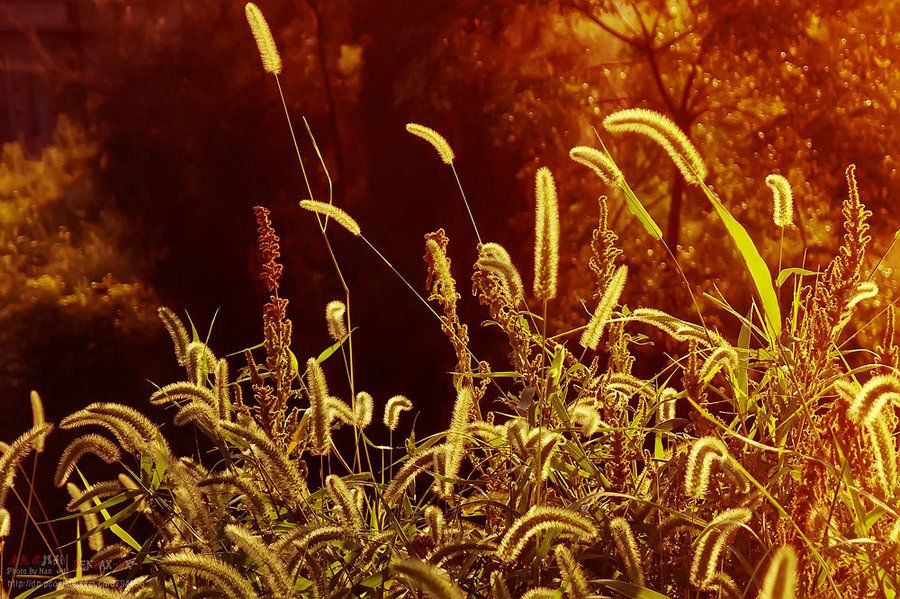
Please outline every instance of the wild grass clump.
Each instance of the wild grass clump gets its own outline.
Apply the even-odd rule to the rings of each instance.
[[[280,242],[265,208],[256,208],[264,283],[270,295],[263,312],[264,343],[244,352],[241,368],[218,356],[170,310],[160,309],[185,379],[160,388],[150,402],[171,408],[176,426],[193,428],[199,438],[196,453],[179,457],[158,427],[136,410],[113,403],[95,403],[65,418],[59,426],[80,433],[63,452],[54,482],[71,487],[70,517],[83,519],[76,545],[87,541],[95,556],[117,554],[130,560],[97,572],[63,571],[47,581],[44,594],[111,599],[133,597],[378,597],[643,597],[892,597],[898,592],[897,415],[900,385],[893,327],[865,365],[852,355],[843,330],[873,291],[861,269],[868,242],[868,216],[848,167],[843,244],[824,272],[784,271],[773,279],[748,236],[705,182],[704,162],[673,125],[646,111],[629,111],[606,118],[606,128],[644,135],[665,146],[683,174],[706,194],[748,266],[758,296],[748,317],[716,298],[724,313],[740,322],[741,334],[731,341],[702,323],[620,303],[628,269],[606,223],[607,199],[603,198],[589,266],[598,282],[583,327],[548,331],[548,316],[558,286],[557,193],[549,170],[537,172],[535,278],[530,298],[506,249],[493,242],[479,244],[470,284],[508,349],[508,364],[492,366],[480,358],[456,309],[463,286],[444,230],[425,236],[426,291],[402,277],[454,348],[457,363],[449,382],[457,398],[446,430],[420,440],[408,427],[417,403],[402,396],[375,398],[355,386],[351,291],[326,305],[320,355],[297,358],[291,348],[292,329],[280,291]],[[350,232],[400,274],[365,237],[358,222],[335,205],[310,198],[301,204],[315,215],[339,280],[342,272],[328,239]],[[35,426],[7,448],[0,461],[6,500],[16,469],[52,428],[35,413]],[[681,348],[650,378],[638,377],[632,347],[662,336]],[[119,477],[89,482],[77,466],[96,459],[117,465]],[[459,161],[442,135],[413,124],[408,129],[433,144],[448,165]],[[598,150],[574,149],[573,158],[613,173],[612,158]],[[786,310],[766,302],[789,274],[795,277]],[[603,178],[633,205],[638,199],[618,174]],[[330,394],[336,377],[345,377],[351,393],[343,399]],[[129,533],[135,520],[146,520],[149,534]],[[341,428],[352,431],[352,444],[333,434]],[[791,227],[783,209],[772,226]],[[325,229],[329,217],[346,229]]]

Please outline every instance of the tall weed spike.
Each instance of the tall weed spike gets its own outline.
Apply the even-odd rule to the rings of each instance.
[[[765,182],[768,187],[772,190],[773,196],[773,218],[775,226],[784,227],[793,223],[793,199],[790,184],[786,178],[777,174],[771,174],[766,177]]]
[[[316,358],[310,358],[307,363],[307,382],[310,398],[310,417],[312,436],[311,451],[316,455],[326,455],[330,450],[330,423],[328,401],[328,390],[324,373]]]
[[[541,301],[547,301],[556,297],[558,272],[559,252],[559,212],[556,185],[551,172],[548,167],[542,167],[537,170],[536,177],[535,243],[534,274],[534,293],[536,298]]]
[[[355,424],[358,428],[362,429],[366,427],[371,423],[374,411],[374,400],[371,394],[363,391],[358,393],[356,397],[354,416]]]
[[[253,2],[248,2],[245,7],[245,14],[252,33],[258,47],[264,69],[267,72],[274,75],[279,75],[282,71],[282,61],[267,21],[258,7]]]
[[[30,393],[30,399],[33,421],[33,428],[37,428],[43,426],[46,422],[44,408],[41,398],[37,391],[33,390]],[[34,446],[35,452],[39,454],[43,452],[45,445],[45,437],[41,436],[35,440]]]
[[[333,300],[326,305],[325,313],[328,332],[330,337],[335,341],[339,341],[346,337],[348,333],[346,322],[346,307],[344,303],[338,300]]]

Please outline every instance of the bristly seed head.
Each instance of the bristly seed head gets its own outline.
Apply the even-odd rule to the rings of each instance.
[[[431,128],[415,123],[407,123],[406,130],[410,133],[424,140],[433,146],[444,163],[449,165],[453,163],[455,156],[453,151],[449,144],[443,136]]]
[[[268,24],[264,16],[255,3],[248,2],[245,7],[245,14],[251,30],[259,50],[264,70],[269,73],[278,76],[282,71],[282,61],[270,29]]]
[[[768,187],[772,190],[774,207],[773,212],[773,219],[776,226],[783,227],[792,224],[793,218],[793,206],[792,191],[788,180],[783,176],[776,174],[771,174],[766,177],[765,182]]]
[[[559,255],[559,212],[556,185],[551,172],[547,167],[542,167],[537,170],[536,177],[535,247],[534,270],[534,293],[537,300],[546,301],[556,298]]]

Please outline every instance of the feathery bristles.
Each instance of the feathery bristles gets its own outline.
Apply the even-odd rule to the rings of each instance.
[[[450,479],[458,478],[465,450],[466,431],[469,420],[469,416],[474,404],[474,397],[472,391],[467,385],[459,390],[452,414],[451,422],[448,432],[446,446],[446,454],[444,464],[444,476]],[[452,482],[446,481],[442,486],[444,494],[452,493]]]
[[[793,218],[793,201],[791,188],[787,179],[781,175],[775,174],[771,174],[766,177],[765,182],[768,187],[772,190],[773,196],[773,219],[775,226],[784,227],[792,224]]]
[[[37,391],[33,390],[30,393],[30,398],[33,420],[33,429],[42,426],[46,423],[44,409],[42,401]],[[42,453],[45,446],[45,438],[43,436],[35,440],[34,447],[36,453]]]
[[[670,387],[666,387],[659,392],[657,400],[657,423],[659,424],[674,419],[676,415],[677,399],[678,392]]]
[[[166,570],[173,573],[183,573],[192,574],[213,584],[229,599],[259,599],[247,579],[231,565],[213,556],[195,553],[187,548],[176,553],[159,558],[158,563]]]
[[[207,384],[210,371],[214,369],[217,359],[211,350],[205,343],[199,341],[195,341],[188,344],[185,351],[185,368],[190,382],[201,384]]]
[[[590,594],[590,589],[581,566],[569,550],[564,545],[560,545],[553,549],[560,572],[566,595],[572,599],[586,599]]]
[[[581,428],[581,433],[586,436],[591,436],[602,427],[606,426],[602,420],[600,414],[596,408],[590,405],[583,403],[576,406],[572,411],[571,417],[574,423],[578,424]]]
[[[857,394],[848,411],[850,418],[858,424],[865,425],[870,424],[878,418],[885,405],[889,402],[900,403],[900,382],[894,375],[878,375],[869,380]]]
[[[386,506],[393,506],[397,505],[401,497],[416,476],[434,464],[437,453],[446,451],[444,446],[433,447],[407,459],[405,463],[396,474],[384,492],[383,499]]]
[[[712,351],[704,363],[700,370],[699,375],[700,380],[705,381],[709,381],[717,373],[721,370],[726,369],[733,371],[737,370],[738,364],[738,358],[737,351],[731,347],[718,347]]]
[[[406,130],[410,133],[424,140],[434,147],[443,162],[449,165],[453,163],[455,156],[453,151],[449,144],[444,137],[431,128],[415,123],[407,123]]]
[[[215,405],[218,417],[222,419],[230,419],[232,412],[231,398],[229,392],[229,372],[227,360],[223,358],[216,363],[215,373],[215,382],[214,391]]]
[[[284,451],[280,450],[258,426],[252,423],[248,425],[236,422],[220,421],[221,428],[227,432],[244,441],[252,450],[253,455],[259,460],[258,468],[264,475],[272,478],[278,489],[292,505],[297,505],[308,493],[306,482],[294,462],[290,460]]]
[[[547,301],[556,298],[559,255],[559,212],[556,185],[551,172],[547,167],[542,167],[537,170],[536,177],[535,246],[534,271],[534,295],[538,300]]]
[[[624,176],[616,164],[607,154],[589,146],[577,146],[570,150],[569,155],[572,160],[591,169],[610,187],[616,187],[620,185],[624,182]]]
[[[893,525],[888,535],[888,539],[891,543],[900,544],[900,519],[897,519]]]
[[[723,512],[714,518],[700,535],[697,540],[690,568],[690,582],[700,588],[706,588],[715,576],[723,553],[739,527],[749,521],[752,515],[747,508],[731,508]]]
[[[328,405],[329,395],[324,373],[316,358],[310,358],[307,363],[307,384],[309,392],[310,408],[310,418],[312,437],[311,450],[314,455],[326,455],[330,450],[330,411]]]
[[[478,268],[496,275],[499,279],[504,293],[515,308],[524,301],[524,288],[518,271],[514,265],[508,252],[499,243],[490,242],[481,244],[479,251],[479,257],[475,265]]]
[[[589,519],[570,510],[538,505],[533,505],[527,513],[518,518],[506,532],[496,552],[498,558],[504,562],[510,563],[516,560],[530,540],[536,535],[543,531],[556,528],[565,533],[592,538],[596,536],[597,530]]]
[[[355,426],[356,422],[356,417],[351,407],[341,400],[333,396],[329,396],[326,402],[328,417],[327,422],[330,427],[332,421],[337,420],[349,426]]]
[[[389,398],[385,407],[383,420],[385,425],[388,429],[393,431],[398,427],[400,416],[402,412],[411,410],[413,406],[412,402],[407,397],[400,395]]]
[[[211,407],[215,407],[218,402],[215,396],[209,389],[204,386],[185,381],[170,384],[163,387],[152,394],[149,400],[153,405],[160,405],[170,401],[196,401],[201,402]]]
[[[358,393],[356,397],[356,401],[354,405],[354,418],[355,424],[358,428],[362,429],[368,426],[372,421],[374,410],[374,400],[371,394],[363,391]]]
[[[631,527],[627,520],[619,516],[610,522],[610,528],[617,552],[625,567],[625,572],[632,583],[640,586],[644,586],[644,576],[638,547]]]
[[[726,446],[722,441],[714,437],[709,436],[696,440],[693,444],[688,458],[685,479],[685,490],[688,495],[695,498],[703,498],[706,494],[712,472],[713,464],[722,464],[731,458]]]
[[[435,548],[427,557],[427,561],[432,564],[437,566],[441,566],[446,562],[460,556],[470,557],[475,555],[493,552],[496,547],[494,544],[482,541],[451,541]]]
[[[616,270],[601,298],[595,311],[580,339],[580,343],[583,347],[596,350],[602,336],[603,331],[615,308],[618,304],[627,276],[627,266],[621,265]]]
[[[278,76],[282,71],[282,61],[267,21],[258,7],[253,2],[248,2],[245,7],[245,12],[248,23],[259,50],[264,70],[269,73]]]
[[[707,178],[708,171],[699,154],[684,132],[670,118],[651,110],[634,108],[618,111],[609,115],[603,121],[604,127],[611,133],[635,133],[646,136],[661,146],[670,157],[689,184],[698,184]]]
[[[190,340],[189,334],[181,321],[172,310],[165,307],[159,307],[158,313],[161,320],[172,340],[178,365],[185,366],[185,353]]]
[[[325,313],[328,332],[329,336],[335,341],[340,341],[346,337],[348,333],[346,322],[346,307],[344,303],[338,300],[333,300],[326,305]]]
[[[527,590],[522,596],[522,599],[557,599],[559,596],[559,592],[555,589],[543,587],[538,587]]]
[[[501,572],[495,570],[491,575],[490,581],[491,583],[491,599],[512,599],[511,595],[501,573]]]
[[[875,469],[886,496],[892,497],[898,481],[897,457],[896,443],[886,418],[881,414],[865,426],[873,452]]]
[[[97,530],[88,536],[88,546],[94,551],[100,551],[104,546],[104,541],[101,529]],[[100,524],[99,519],[96,513],[82,513],[81,519],[82,519],[86,528],[86,533],[96,529]],[[72,483],[67,483],[66,488],[72,500],[76,500],[83,492],[79,487]],[[89,507],[81,505],[77,509],[81,512],[85,512]]]
[[[8,510],[4,508],[0,508],[0,539],[8,536],[10,532],[11,528],[11,516]],[[0,545],[2,545],[2,541],[0,541]]]
[[[435,545],[440,545],[443,541],[446,523],[443,511],[438,506],[430,505],[424,511],[425,519],[429,533]]]
[[[233,524],[227,524],[224,530],[226,536],[238,549],[249,557],[262,571],[260,578],[268,589],[272,592],[273,596],[286,598],[290,596],[292,585],[285,566],[278,554],[270,550],[261,540],[239,525]]]
[[[0,457],[0,507],[5,505],[7,495],[12,488],[19,464],[31,453],[38,441],[44,439],[53,427],[50,423],[30,429],[17,438],[3,453]]]
[[[300,206],[307,210],[333,219],[352,234],[356,236],[361,236],[361,231],[360,226],[350,215],[340,208],[332,204],[311,200],[305,199],[300,201]]]
[[[856,288],[853,293],[844,305],[845,312],[849,312],[850,310],[854,309],[856,305],[862,301],[877,297],[879,290],[877,284],[873,281],[862,281]]]
[[[531,455],[536,456],[536,463],[541,465],[541,476],[542,480],[547,478],[552,470],[551,458],[565,439],[559,434],[538,428],[534,428],[529,432],[525,441],[525,445],[527,452]]]
[[[74,599],[128,599],[134,595],[119,589],[117,586],[109,586],[109,580],[101,582],[96,581],[88,582],[87,583],[84,578],[80,580],[67,580],[58,584],[56,590],[64,597]],[[98,582],[96,585],[91,582]]]
[[[758,599],[796,599],[798,557],[790,545],[784,545],[776,551],[767,569],[761,590]]]
[[[363,519],[357,504],[349,489],[342,479],[335,475],[329,475],[325,481],[325,485],[326,491],[334,503],[339,509],[342,521],[355,530],[359,531],[363,529]]]
[[[436,599],[463,599],[463,594],[444,570],[416,559],[400,559],[392,562],[390,566],[391,576],[401,578],[408,588],[412,590],[420,590],[425,592],[426,596]]]

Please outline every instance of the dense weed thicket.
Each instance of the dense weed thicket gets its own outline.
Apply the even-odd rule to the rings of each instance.
[[[884,343],[871,350],[852,350],[844,329],[858,305],[879,293],[862,267],[868,241],[868,212],[860,200],[852,166],[846,170],[848,193],[843,202],[844,236],[838,253],[823,272],[781,267],[774,280],[748,235],[707,183],[704,161],[672,122],[650,111],[635,109],[613,113],[602,123],[609,134],[638,134],[663,147],[690,184],[702,189],[737,246],[754,286],[757,307],[747,316],[734,312],[722,298],[712,298],[741,325],[738,339],[727,339],[705,325],[702,313],[692,323],[651,308],[620,305],[620,293],[630,280],[602,197],[588,265],[596,284],[582,328],[549,331],[547,314],[558,294],[559,221],[555,182],[548,168],[536,171],[534,284],[528,289],[503,246],[480,239],[470,287],[508,347],[509,364],[492,365],[480,359],[456,310],[464,280],[443,229],[425,236],[426,293],[400,277],[434,314],[457,357],[451,380],[457,398],[446,430],[420,440],[410,429],[415,402],[401,396],[376,399],[355,385],[350,293],[324,307],[331,344],[319,356],[298,359],[291,350],[292,329],[280,285],[279,241],[266,208],[256,208],[263,279],[270,296],[264,308],[264,344],[244,351],[240,369],[213,351],[169,309],[159,310],[186,378],[158,389],[149,402],[173,408],[175,424],[198,431],[196,453],[178,457],[156,424],[130,406],[94,403],[64,418],[58,427],[79,432],[60,458],[54,481],[71,494],[70,518],[79,521],[78,552],[87,551],[100,569],[61,571],[42,588],[43,596],[208,598],[303,597],[568,598],[596,597],[895,597],[898,587],[900,532],[895,405],[900,399],[893,311],[888,311]],[[609,153],[599,146],[573,148],[571,156],[618,190],[650,236],[663,237]],[[10,499],[16,472],[31,452],[40,452],[52,426],[44,421],[39,398],[33,396],[35,426],[6,448],[0,459],[0,504]],[[344,279],[328,238],[350,233],[381,256],[352,217],[331,202],[309,198],[300,203],[316,217],[339,279]],[[632,346],[667,336],[682,348],[654,377],[637,378]],[[267,71],[278,77],[282,65],[263,16],[252,3],[246,11]],[[791,188],[775,174],[765,182],[774,190],[774,227],[791,225]],[[409,132],[429,142],[452,169],[456,158],[447,140],[426,126],[409,124]],[[89,482],[77,466],[85,459],[115,464],[116,476]],[[332,396],[328,382],[346,376],[349,397]],[[784,285],[794,290],[784,312],[776,291]],[[1,510],[0,533],[10,534],[10,513]]]

